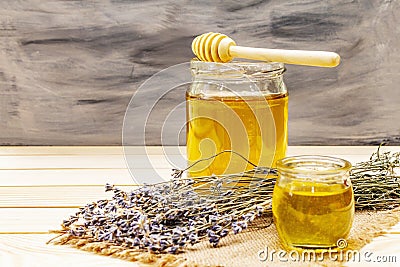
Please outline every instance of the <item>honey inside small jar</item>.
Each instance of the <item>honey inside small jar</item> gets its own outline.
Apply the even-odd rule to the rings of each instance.
[[[277,162],[279,175],[274,189],[272,206],[274,221],[281,241],[286,249],[307,248],[328,248],[335,247],[338,241],[347,237],[352,226],[354,214],[354,198],[351,183],[349,178],[351,165],[348,161],[336,158],[317,156],[299,156],[285,158]]]

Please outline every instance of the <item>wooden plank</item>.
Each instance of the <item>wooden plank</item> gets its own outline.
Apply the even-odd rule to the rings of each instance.
[[[39,156],[35,155],[26,156],[27,155],[4,155],[0,157],[0,169],[6,170],[23,169],[111,169],[122,169],[126,168],[125,157],[122,155],[104,155],[100,154],[90,155],[85,154],[69,155],[60,154],[48,155],[43,155]],[[287,155],[313,154],[326,155],[332,155],[350,157],[358,155],[368,159],[369,155],[377,150],[377,147],[293,147],[289,147]],[[161,149],[153,154],[145,155],[141,154],[133,155],[127,155],[127,160],[134,163],[138,166],[145,166],[146,162],[150,162],[154,168],[172,168],[172,164],[180,164],[182,169],[185,165],[185,156],[176,154],[164,154]],[[399,151],[400,147],[384,147],[381,151]]]
[[[102,185],[106,183],[121,184],[130,184],[133,180],[130,173],[127,168],[122,155],[103,155],[99,154],[91,155],[80,155],[78,146],[67,151],[76,153],[68,156],[56,154],[52,155],[52,147],[43,148],[40,152],[51,153],[44,156],[6,156],[7,161],[0,161],[0,166],[7,169],[0,169],[0,185],[7,186],[50,185],[85,185],[89,184]],[[353,163],[368,160],[371,154],[378,148],[374,146],[368,147],[295,147],[289,146],[287,155],[315,154],[336,156],[350,160]],[[153,167],[160,177],[169,179],[172,167],[166,159],[159,155],[155,154],[149,156],[150,160],[155,166],[144,168],[140,164],[144,156],[135,155],[133,159],[138,159],[139,164],[138,168],[134,168],[134,172],[135,178],[142,179],[153,175],[152,169]],[[399,151],[400,147],[395,147],[382,147],[380,151]],[[124,167],[122,168],[105,168],[103,167]],[[157,152],[162,154],[162,149]],[[29,163],[31,168],[26,168]],[[91,169],[87,166],[96,168]],[[64,169],[56,167],[65,167]],[[63,161],[68,158],[67,162]]]
[[[9,208],[18,207],[22,208],[31,207],[36,208],[40,207],[44,208],[61,207],[79,207],[97,200],[111,198],[112,194],[111,192],[106,193],[104,185],[95,186],[97,185],[78,186],[74,185],[70,186],[64,185],[59,186],[14,186],[8,187],[0,186],[0,208]],[[129,191],[136,188],[134,185],[118,185],[118,187],[124,190]]]
[[[38,155],[36,156],[45,155],[121,155],[126,154],[139,155],[143,155],[145,151],[146,153],[151,155],[158,154],[158,155],[163,154],[163,151],[167,150],[169,154],[176,154],[185,153],[186,149],[186,146],[177,147],[173,147],[167,146],[163,147],[159,146],[145,146],[147,147],[139,146],[68,146],[0,146],[0,156],[6,155],[7,156],[21,156]]]
[[[0,156],[6,155],[11,156],[21,156],[38,155],[36,156],[45,155],[94,155],[98,154],[105,155],[119,155],[123,154],[123,147],[119,146],[0,146]]]
[[[48,233],[49,230],[60,229],[60,226],[63,220],[74,214],[79,209],[75,208],[0,208],[0,233]]]
[[[106,183],[115,184],[128,184],[135,183],[135,181],[132,177],[128,169],[47,169],[45,170],[0,170],[0,186],[24,186],[57,185],[105,185]],[[135,177],[142,179],[153,175],[153,171],[146,169],[135,169]],[[156,171],[160,177],[167,179],[171,178],[171,168],[162,169],[157,167]]]
[[[134,267],[139,265],[133,262],[129,262],[110,257],[102,256],[65,246],[47,244],[45,243],[55,235],[48,234],[0,234],[0,266],[4,267],[19,266],[39,267],[52,266],[62,267],[79,266],[91,267],[106,266]]]
[[[73,185],[56,185],[52,186],[46,185],[40,185],[38,186],[0,186],[0,208],[77,208],[101,199],[110,199],[114,195],[110,192],[105,192],[105,185],[79,185],[81,186]],[[127,192],[134,190],[139,186],[132,183],[130,184],[116,184],[117,187]]]
[[[36,155],[38,156],[43,155],[47,156],[52,155],[114,155],[132,154],[133,155],[143,155],[145,150],[148,155],[163,155],[165,150],[169,154],[175,155],[180,154],[186,154],[186,147],[167,146],[163,147],[159,146],[146,146],[145,148],[141,146],[130,146],[125,149],[121,146],[0,146],[0,156],[25,156]],[[368,155],[373,152],[375,152],[378,146],[297,146],[288,146],[288,154],[315,153],[323,153],[351,155]],[[381,150],[400,150],[400,146],[383,146]]]
[[[339,155],[344,156],[359,155],[364,158],[368,158],[372,153],[376,152],[379,146],[288,146],[287,155],[294,155],[311,154],[339,156]],[[400,146],[382,146],[380,151],[385,152],[385,151],[400,152]]]
[[[46,156],[48,155],[38,156],[24,156],[2,156],[0,162],[0,170],[14,170],[18,169],[22,170],[35,169],[125,169],[127,166],[125,159],[122,155],[78,155],[74,156],[56,155]],[[177,164],[186,165],[185,159],[180,155],[147,155],[129,155],[126,161],[134,163],[138,168],[142,167],[165,168],[171,167],[170,162],[174,162]]]
[[[21,169],[112,169],[121,169],[126,168],[123,157],[119,155],[111,155],[105,156],[99,155],[77,156],[63,156],[65,155],[57,156],[24,156],[2,156],[0,163],[0,169],[8,170]],[[142,157],[138,156],[138,160]]]

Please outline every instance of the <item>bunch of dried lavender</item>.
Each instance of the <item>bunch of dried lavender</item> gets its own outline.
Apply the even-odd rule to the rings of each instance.
[[[113,195],[111,199],[94,202],[86,205],[68,219],[63,221],[63,234],[98,241],[106,241],[116,245],[156,252],[164,252],[175,253],[188,245],[192,245],[207,239],[213,246],[217,246],[221,238],[226,236],[230,233],[236,234],[247,228],[249,224],[257,217],[271,212],[271,199],[275,180],[268,177],[271,172],[269,168],[256,168],[238,175],[232,175],[201,177],[194,179],[181,177],[183,171],[175,170],[172,180],[161,183],[142,186],[130,192],[126,192],[114,186],[106,185],[106,191],[112,191]]]
[[[83,238],[97,242],[104,241],[124,247],[159,253],[163,252],[176,253],[186,247],[207,239],[213,246],[217,246],[221,238],[226,237],[230,233],[236,234],[247,228],[249,224],[258,216],[265,214],[271,216],[271,208],[272,194],[277,173],[275,169],[258,167],[248,161],[248,163],[254,166],[253,170],[242,173],[227,175],[198,177],[194,179],[182,177],[183,172],[191,167],[184,170],[174,170],[173,179],[162,183],[141,186],[129,193],[110,185],[106,185],[106,191],[113,191],[112,199],[101,200],[88,204],[80,209],[76,214],[63,221],[61,233],[72,238]],[[395,174],[395,168],[400,168],[400,153],[380,153],[379,150],[371,156],[369,161],[358,163],[353,167],[351,177],[353,185],[356,204],[356,209],[390,209],[400,206],[400,177]],[[214,157],[226,152],[238,154],[232,151],[223,151]]]

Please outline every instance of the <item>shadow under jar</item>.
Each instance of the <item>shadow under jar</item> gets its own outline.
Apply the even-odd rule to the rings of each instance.
[[[323,156],[296,156],[285,158],[277,162],[278,176],[273,193],[272,208],[274,220],[281,241],[286,249],[307,248],[315,249],[336,247],[339,240],[346,238],[350,231],[353,222],[354,212],[354,197],[350,177],[351,165],[348,161],[336,158]]]
[[[288,95],[283,79],[284,67],[283,63],[247,62],[240,62],[220,63],[191,60],[192,83],[186,94],[187,128],[187,153],[189,165],[199,160],[209,158],[222,151],[229,150],[237,152],[256,165],[268,167],[274,166],[277,160],[285,157],[287,147]],[[190,169],[188,174],[192,177],[236,173],[254,168],[235,154],[225,153],[210,160],[201,162]]]

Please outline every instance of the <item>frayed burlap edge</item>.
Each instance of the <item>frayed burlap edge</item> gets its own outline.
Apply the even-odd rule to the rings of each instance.
[[[197,263],[185,258],[185,252],[179,255],[165,254],[156,254],[136,249],[132,249],[116,245],[106,242],[101,242],[88,238],[76,237],[66,234],[65,231],[51,231],[51,233],[56,233],[60,234],[48,242],[57,245],[66,245],[86,251],[106,256],[114,257],[120,259],[139,263],[145,266],[170,267],[192,267],[215,266],[222,266],[220,265],[207,264],[207,265]],[[371,242],[373,238],[383,235],[390,228],[400,222],[400,208],[396,208],[396,209],[384,211],[377,211],[385,216],[376,219],[373,223],[360,226],[356,235],[351,235],[347,241],[349,245],[345,250],[359,250],[366,245]],[[361,212],[368,214],[376,213],[376,211],[372,211],[370,212]],[[215,250],[219,248],[211,248]],[[245,235],[245,232],[241,234]]]
[[[67,245],[82,250],[105,256],[108,256],[128,261],[140,263],[142,265],[146,266],[169,267],[203,267],[203,266],[220,267],[217,265],[203,265],[192,262],[179,255],[165,254],[156,254],[136,249],[131,249],[106,242],[101,242],[88,238],[76,237],[64,233],[64,231],[59,231],[50,231],[50,233],[58,233],[59,235],[47,242],[56,245]]]

